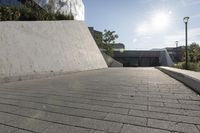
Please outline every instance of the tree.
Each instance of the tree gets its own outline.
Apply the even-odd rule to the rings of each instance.
[[[111,56],[113,55],[113,49],[116,39],[120,36],[117,35],[115,31],[106,30],[105,28],[103,35],[102,36],[102,48],[105,49],[105,53]]]
[[[189,45],[188,50],[188,52],[189,58],[191,62],[196,62],[200,61],[200,48],[199,44],[198,44],[194,42],[193,43]]]

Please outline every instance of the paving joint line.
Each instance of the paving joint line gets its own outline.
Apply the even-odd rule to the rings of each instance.
[[[64,97],[68,95],[62,95],[47,93],[33,93],[35,94],[39,94],[52,95],[64,96]],[[171,98],[163,97],[163,95],[161,99],[168,99],[173,100],[177,100],[177,98]],[[195,101],[191,99],[179,99],[182,100],[190,100]],[[71,94],[82,94],[80,93],[68,93]],[[137,97],[147,97],[145,96],[134,96]],[[153,98],[161,98],[159,97],[150,97]],[[131,99],[123,98],[129,100]],[[67,96],[70,97],[74,97],[72,96]],[[196,101],[200,101],[200,100],[195,100]],[[96,93],[92,93],[90,94],[94,94]],[[124,96],[128,96],[130,95],[126,95]],[[83,97],[78,96],[81,98]],[[14,94],[16,92],[15,90]],[[110,98],[109,95],[108,98]],[[28,93],[23,93],[26,94]],[[112,94],[115,95],[117,94]],[[101,97],[103,96],[98,96]],[[117,97],[112,97],[115,98]],[[4,89],[4,91],[5,91],[5,90]],[[8,90],[8,92],[9,92],[9,91]],[[90,95],[89,94],[89,96],[90,96]],[[36,96],[35,95],[35,97],[36,97]],[[148,97],[149,97],[149,96],[148,95]],[[199,96],[198,95],[198,97],[199,97]]]
[[[53,95],[65,97],[67,96],[68,97],[72,97],[77,98],[78,97],[80,98],[87,99],[82,96],[76,96],[76,97],[69,95],[71,96],[67,95],[69,96],[65,95],[52,94],[48,93],[33,93],[36,94],[40,94],[51,95],[55,96]],[[154,97],[150,97],[153,98],[165,99],[176,100],[177,100],[177,98],[175,99],[176,98],[171,99],[173,98],[166,98]],[[35,96],[31,96],[26,93],[22,93],[25,94],[27,94],[22,96],[36,97],[40,98],[42,97]],[[200,100],[186,99],[179,99],[181,100],[194,101],[200,101]],[[19,94],[18,94],[15,92],[14,91],[15,95],[21,95],[21,93]],[[132,100],[130,99],[126,99],[125,97],[125,100]],[[155,101],[151,100],[154,102],[158,102],[159,101]],[[99,97],[104,97],[105,99],[105,96],[101,96]],[[134,97],[138,97],[140,96],[136,96]],[[9,94],[8,91],[7,93]],[[90,94],[89,96],[91,96]]]
[[[88,100],[103,101],[114,103],[119,103],[132,104],[146,106],[150,104],[143,104],[133,103],[127,102],[129,103],[125,102],[119,102],[113,101],[103,100],[89,99]],[[185,109],[183,108],[170,107],[166,106],[166,102],[161,102],[164,103],[164,106],[150,105],[151,106],[159,107],[163,107],[177,109]],[[67,102],[71,101],[69,102],[76,103],[86,104],[93,105],[97,105],[95,104],[91,104],[87,102],[76,102],[68,100],[69,101],[65,101],[63,102]],[[200,111],[200,109],[199,110],[195,109],[186,109],[189,110]],[[14,98],[12,98],[0,97],[1,98],[8,99],[12,99]],[[97,104],[98,105],[101,106],[111,107],[111,106],[109,106]],[[112,108],[124,108],[122,107],[113,107],[113,105]],[[189,104],[179,104],[182,105],[191,105]],[[21,100],[23,99],[14,99],[15,100]],[[200,105],[196,105],[196,104],[193,106],[199,106],[200,107]],[[36,102],[34,101],[29,101],[32,102]],[[23,100],[25,101],[26,101],[28,100]],[[179,103],[174,103],[177,104]],[[60,100],[62,101],[64,100]]]
[[[51,95],[52,96],[53,95],[53,96],[61,96],[61,97],[66,97],[67,96],[67,97],[73,97],[73,98],[82,98],[82,99],[89,99],[89,98],[86,98],[84,96],[91,96],[92,94],[91,95],[88,94],[88,95],[82,94],[80,93],[79,95],[82,95],[82,96],[71,96],[71,95],[76,95],[77,93],[68,93],[68,94],[71,94],[71,95],[60,95],[60,94],[51,94],[51,93],[31,93],[31,94],[45,94],[45,95]],[[31,95],[28,95],[28,93],[24,93],[22,92],[22,93],[18,94],[18,92],[17,93],[16,92],[14,92],[15,93],[14,95],[29,96],[30,97],[44,98],[39,96],[31,96]],[[119,99],[119,100],[122,99],[122,100],[135,100],[131,98],[119,98],[119,97],[112,97],[112,98],[116,98]],[[99,97],[99,98],[110,98],[110,96],[97,96],[97,97]],[[4,94],[7,94],[7,95],[13,95],[13,93],[12,94],[10,94],[11,92],[4,92]],[[159,102],[159,101],[153,101],[153,100],[149,100],[153,102]],[[22,93],[25,95],[22,95]],[[154,98],[154,97],[151,97],[151,98]],[[116,94],[117,95],[117,94]],[[96,96],[96,95],[95,95]],[[170,103],[171,103],[171,102]]]
[[[47,122],[52,123],[63,125],[75,127],[87,129],[92,130],[94,130],[105,131],[100,129],[89,128],[87,127],[74,125],[62,123],[53,121],[45,120],[39,118],[35,118],[27,116],[20,115],[8,112],[0,111],[0,112],[9,114],[18,116],[23,117],[24,117],[37,120],[43,121]],[[120,124],[124,125],[123,124],[136,126],[148,128],[158,129],[162,130],[171,131],[173,130],[164,129],[156,127],[147,126],[136,124],[125,123],[119,122],[108,120],[100,120],[102,121],[108,122],[112,122]],[[2,125],[7,125],[11,127],[12,127],[12,125],[4,124]],[[39,132],[32,131],[32,132],[37,133]],[[93,119],[95,120],[99,120],[100,119]],[[28,131],[27,129],[23,129],[23,130],[27,130]],[[2,124],[1,122],[0,124]],[[17,126],[16,128],[18,128]]]
[[[195,124],[196,127],[199,132],[200,132],[200,128],[196,125],[198,124]],[[199,124],[199,126],[200,126],[200,125]]]
[[[89,109],[78,107],[74,107],[62,105],[53,104],[49,103],[37,102],[29,100],[16,99],[12,99],[8,98],[11,100],[17,100],[21,101],[34,103],[39,104],[44,104],[58,107],[65,108],[79,109],[84,110],[97,112],[108,113],[125,114],[124,115],[126,114],[124,113],[119,113],[112,111],[114,112],[110,111],[111,112],[103,111],[99,111],[98,109],[94,110],[95,109],[91,110],[93,109]],[[116,107],[115,107],[116,109],[118,108]],[[127,108],[126,110],[128,110]]]
[[[122,123],[117,121],[112,120],[108,120],[97,118],[88,117],[76,115],[73,115],[64,113],[56,112],[45,110],[44,110],[33,108],[30,109],[37,110],[39,110],[40,111],[52,113],[57,114],[66,115],[67,116],[71,116],[83,118],[87,118],[96,120],[105,121],[118,123]],[[133,115],[123,115],[126,116],[130,116],[139,118],[152,119],[166,121],[172,122],[176,122],[178,121],[170,120],[163,119],[157,118],[148,117]],[[19,114],[15,114],[10,112],[3,111],[0,111],[0,112],[5,113],[17,115]],[[196,124],[196,123],[181,122],[181,123],[192,124]],[[112,113],[110,114],[114,114],[116,113]],[[29,116],[25,116],[23,117],[27,117]],[[127,123],[125,124],[129,124],[131,123]],[[200,124],[198,124],[196,125],[200,125]],[[137,125],[139,126],[140,126],[142,125]],[[31,107],[27,107],[29,108]],[[119,115],[121,115],[120,113]],[[32,118],[31,116],[30,118]],[[34,117],[33,119],[35,119]],[[132,125],[134,125],[133,123]],[[138,124],[134,124],[136,125]]]
[[[48,105],[56,106],[59,107],[63,107],[70,108],[79,109],[91,111],[105,113],[111,113],[115,114],[126,115],[126,114],[114,112],[109,112],[94,110],[86,109],[82,108],[78,108],[66,106],[57,105],[51,104],[47,104]],[[146,111],[159,113],[166,114],[176,115],[183,116],[196,117],[200,117],[200,116],[192,116],[183,114],[179,114],[166,112],[152,111],[148,110],[136,109],[128,108],[124,108],[130,110],[131,110]],[[35,103],[41,104],[45,104],[47,103],[43,103],[30,101],[22,100],[20,98],[20,101],[30,102]],[[196,111],[200,111],[198,110],[184,109],[180,109],[182,110],[187,110]],[[1,103],[0,101],[0,104],[6,104],[8,103]],[[171,107],[164,107],[166,108],[170,108]],[[8,104],[10,105],[15,105],[13,104]],[[173,109],[177,109],[177,108],[171,108]],[[161,107],[159,106],[154,106],[157,107]],[[10,99],[9,97],[8,99]],[[123,107],[122,109],[124,109]],[[181,108],[178,108],[179,109]]]
[[[5,126],[14,128],[20,130],[28,131],[34,133],[41,133],[39,132],[38,132],[26,129],[14,126],[3,123],[0,123],[0,125],[4,125]],[[17,132],[18,131],[14,131],[13,133]]]
[[[124,126],[124,123],[123,123],[120,129],[120,132],[118,133],[121,133]]]
[[[18,114],[8,112],[0,111],[0,112],[9,114],[18,116],[32,119],[46,122],[51,123],[63,125],[74,127],[82,128],[92,130],[94,130],[94,128],[84,127],[85,126],[80,126],[69,124],[59,122],[47,120],[42,119],[28,116],[26,116]],[[104,130],[99,129],[95,129],[95,130],[104,131]],[[97,120],[99,119],[95,119],[93,120]],[[10,126],[11,126],[13,125],[8,125]],[[7,125],[9,124],[5,124]],[[33,132],[35,132],[34,130]]]

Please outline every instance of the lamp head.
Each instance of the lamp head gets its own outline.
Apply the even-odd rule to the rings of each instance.
[[[185,22],[183,23],[188,23],[189,19],[189,17],[184,17],[183,21]]]

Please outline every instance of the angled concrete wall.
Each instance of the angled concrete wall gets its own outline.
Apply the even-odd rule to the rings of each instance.
[[[123,64],[117,61],[110,56],[105,53],[102,51],[101,52],[109,68],[110,67],[123,67]]]
[[[72,72],[82,71],[89,70],[105,68],[107,67],[106,63],[103,58],[103,57],[84,22],[78,21],[44,21],[42,22],[39,21],[35,22],[0,22],[0,32],[1,30],[0,39],[0,82],[5,82],[10,81],[37,78]]]

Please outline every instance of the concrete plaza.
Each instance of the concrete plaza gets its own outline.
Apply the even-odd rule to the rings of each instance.
[[[158,70],[154,68],[114,68],[112,69],[103,69],[69,74],[62,76],[54,77],[46,79],[41,79],[26,81],[16,82],[5,84],[1,84],[0,89],[0,133],[173,133],[177,132],[190,133],[200,133],[200,96],[199,96],[189,88]]]

